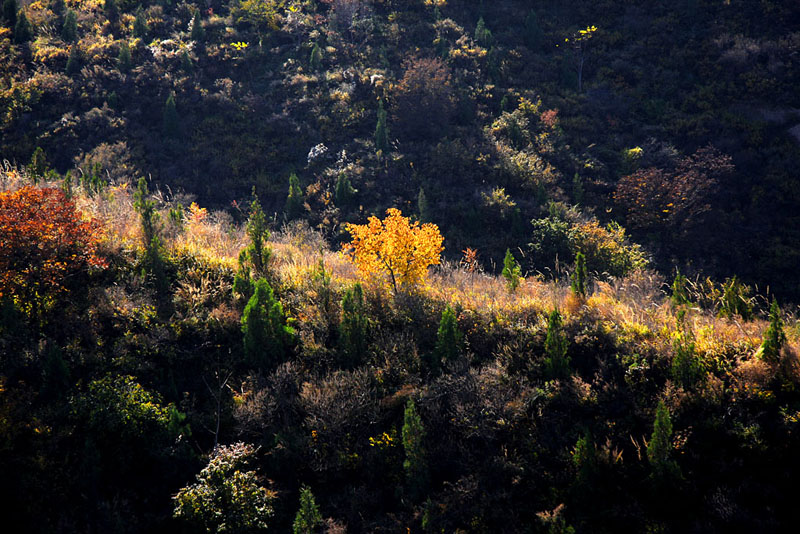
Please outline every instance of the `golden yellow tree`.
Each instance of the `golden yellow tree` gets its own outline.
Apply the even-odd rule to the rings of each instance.
[[[441,252],[445,249],[442,244],[444,239],[436,225],[429,223],[421,225],[417,222],[412,222],[397,209],[389,208],[385,219],[381,220],[374,216],[370,217],[366,225],[348,224],[346,228],[352,236],[352,242],[345,246],[358,269],[367,276],[383,278],[396,295],[400,288],[413,286],[425,278],[429,266],[439,264]]]

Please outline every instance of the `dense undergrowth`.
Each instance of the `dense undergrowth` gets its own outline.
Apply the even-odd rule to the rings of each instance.
[[[243,294],[242,265],[252,260],[253,209],[246,227],[193,204],[187,209],[124,185],[70,193],[74,207],[103,230],[95,251],[102,260],[80,265],[57,292],[32,294],[42,305],[31,307],[19,296],[4,300],[0,348],[0,421],[3,506],[26,532],[288,531],[369,532],[596,532],[789,531],[793,521],[800,409],[797,318],[774,311],[768,323],[765,302],[753,298],[731,312],[719,285],[677,281],[672,290],[653,271],[637,270],[622,278],[586,279],[583,298],[565,280],[525,279],[511,292],[507,280],[482,273],[474,264],[437,266],[422,284],[394,294],[380,281],[362,277],[344,254],[328,249],[322,236],[301,222],[287,225],[272,235],[260,253],[269,258],[252,295],[267,287],[271,304]],[[30,176],[14,171],[2,173],[4,202],[30,187]],[[248,345],[260,304],[276,312],[262,326],[260,342]],[[159,259],[148,256],[146,206],[151,204]]]
[[[478,251],[481,264],[491,271],[507,248],[524,250],[523,269],[542,273],[573,262],[585,224],[622,223],[666,274],[677,266],[693,276],[738,277],[789,300],[798,299],[797,174],[798,5],[794,2],[648,1],[499,2],[382,0],[150,2],[78,0],[4,1],[3,25],[0,29],[0,156],[14,164],[106,180],[151,176],[163,190],[196,194],[204,205],[218,208],[246,202],[254,184],[269,216],[306,219],[333,244],[343,240],[342,226],[394,206],[437,223],[449,238],[448,257],[453,262],[467,246]],[[590,261],[589,269],[604,272],[612,267]],[[571,217],[561,216],[569,205],[581,206]],[[286,199],[293,172],[293,201]],[[566,204],[554,214],[550,202]]]

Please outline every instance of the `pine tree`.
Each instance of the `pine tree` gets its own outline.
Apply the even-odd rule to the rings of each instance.
[[[702,363],[695,351],[695,346],[693,334],[685,325],[685,310],[681,309],[678,313],[678,318],[679,330],[673,343],[674,354],[671,367],[671,375],[673,380],[685,389],[691,388],[702,378],[704,370]]]
[[[387,112],[385,111],[382,99],[379,103],[379,108],[377,114],[377,122],[375,132],[375,143],[377,152],[385,155],[389,148],[389,143],[387,121]]]
[[[3,5],[3,10],[2,14],[4,22],[6,27],[11,28],[15,28],[17,17],[18,8],[17,5],[17,0],[4,0]]]
[[[310,488],[304,486],[301,490],[300,497],[300,506],[293,522],[293,534],[312,534],[318,531],[323,522],[322,517]]]
[[[781,349],[788,339],[783,328],[783,321],[781,317],[781,311],[776,299],[772,300],[769,316],[769,324],[764,333],[761,348],[761,358],[766,361],[772,363],[777,363],[780,361]]]
[[[255,281],[253,294],[246,306],[243,313],[241,323],[242,328],[245,354],[250,364],[257,367],[266,367],[270,368],[283,361],[294,336],[294,331],[291,327],[287,326],[282,304],[276,299],[272,288],[265,278],[260,278]]]
[[[149,30],[147,22],[141,4],[136,11],[135,17],[133,25],[133,36],[142,39],[146,39]]]
[[[542,39],[542,31],[538,21],[538,17],[535,11],[531,10],[528,14],[525,20],[525,41],[528,48],[537,52],[541,45]]]
[[[132,66],[132,60],[131,51],[127,40],[122,40],[119,47],[119,52],[117,60],[117,64],[119,71],[125,73],[129,72]]]
[[[362,361],[367,354],[368,340],[369,320],[366,314],[362,287],[360,283],[356,283],[353,287],[345,292],[341,301],[342,313],[342,318],[339,329],[340,335],[340,345],[349,362],[355,364]]]
[[[197,43],[201,43],[203,40],[205,35],[205,31],[202,25],[202,21],[199,9],[196,9],[193,16],[192,21],[191,40]]]
[[[547,332],[545,343],[545,375],[547,379],[559,379],[568,377],[571,373],[570,366],[570,358],[566,355],[567,351],[567,340],[562,330],[562,319],[559,310],[555,309],[549,314]]]
[[[104,5],[104,12],[108,20],[113,24],[117,22],[119,17],[119,9],[117,5],[116,0],[105,0]]]
[[[673,306],[678,307],[689,303],[690,302],[686,286],[687,284],[687,278],[678,271],[677,272],[671,287],[672,291],[672,294],[670,298]]]
[[[348,206],[357,190],[354,189],[349,179],[345,173],[340,173],[337,179],[335,190],[335,199],[336,205],[342,208]]]
[[[179,116],[177,112],[174,94],[170,93],[166,101],[163,116],[163,131],[166,136],[172,138],[177,137],[179,132]]]
[[[653,471],[653,475],[657,478],[662,479],[678,473],[678,466],[671,458],[673,448],[672,441],[672,435],[673,429],[669,411],[663,401],[660,401],[657,407],[654,424],[654,429],[647,447],[647,456]]]
[[[317,71],[320,69],[322,62],[322,51],[318,43],[315,43],[311,51],[309,58],[309,69],[313,72]]]
[[[458,327],[456,316],[452,308],[448,305],[442,313],[437,333],[437,342],[435,347],[435,351],[437,358],[437,363],[453,361],[460,355],[462,351],[463,335]]]
[[[507,287],[510,292],[514,292],[519,287],[521,278],[521,267],[508,248],[504,258],[504,266],[501,274],[506,280]]]
[[[151,275],[156,289],[160,294],[164,294],[168,286],[168,282],[166,276],[160,232],[160,218],[156,210],[155,201],[150,199],[146,180],[143,176],[139,180],[137,190],[134,194],[134,209],[140,216],[140,221],[142,232],[142,239],[145,250],[143,261],[143,274]]]
[[[184,72],[189,73],[193,72],[194,68],[194,65],[190,56],[188,50],[184,49],[181,55],[181,67]]]
[[[579,173],[575,173],[573,177],[572,185],[573,199],[576,205],[582,204],[583,202],[585,191],[582,178]]]
[[[475,32],[475,38],[476,42],[485,48],[489,48],[491,46],[493,38],[492,33],[486,26],[483,17],[480,17],[477,24]]]
[[[585,261],[585,257],[582,252],[577,252],[576,259],[575,270],[572,275],[571,286],[573,294],[582,299],[586,297],[586,290],[587,274]]]
[[[16,23],[14,27],[14,42],[17,44],[22,44],[31,40],[32,36],[32,29],[27,17],[24,9],[20,9],[17,14],[16,19]]]
[[[572,459],[577,472],[577,478],[576,483],[579,487],[584,488],[591,484],[597,470],[597,452],[590,433],[587,430],[582,437],[578,439],[574,448]]]
[[[34,183],[38,183],[47,173],[49,167],[46,156],[43,149],[41,147],[37,147],[34,151],[31,158],[31,162],[27,169]]]
[[[77,44],[73,44],[70,48],[70,52],[68,58],[65,68],[65,73],[69,76],[73,76],[81,70],[81,57],[79,48]]]
[[[303,193],[300,184],[299,179],[295,173],[292,173],[289,178],[289,189],[286,204],[285,211],[288,219],[293,219],[298,217],[301,215],[303,207]]]
[[[417,206],[418,214],[420,222],[425,223],[431,222],[431,218],[430,209],[427,197],[424,191],[421,187],[418,194],[417,202]]]
[[[426,433],[421,417],[418,413],[413,399],[408,399],[404,414],[404,423],[402,429],[402,439],[405,455],[403,465],[409,490],[413,498],[418,498],[423,495],[428,485],[428,468],[424,444]]]
[[[247,248],[249,260],[253,267],[255,277],[266,277],[268,264],[272,254],[271,249],[265,244],[270,235],[267,227],[266,218],[254,188],[252,192],[253,199],[251,203],[249,217],[246,226],[246,232],[250,240],[250,244]]]
[[[65,0],[53,0],[50,4],[50,8],[59,18],[63,16],[67,9],[65,2]]]
[[[62,39],[66,42],[71,43],[77,40],[78,31],[77,24],[77,15],[72,9],[68,9],[65,16],[61,34]]]

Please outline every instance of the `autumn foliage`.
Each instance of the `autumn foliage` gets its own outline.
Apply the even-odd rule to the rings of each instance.
[[[19,190],[0,193],[0,300],[10,298],[26,308],[34,305],[42,299],[50,299],[68,290],[70,278],[90,267],[105,266],[105,261],[97,255],[99,227],[95,221],[85,221],[71,200],[60,189],[25,187]]]
[[[360,271],[368,276],[384,279],[389,287],[396,293],[402,287],[411,287],[426,277],[428,266],[440,264],[440,256],[443,250],[443,238],[436,225],[429,223],[421,225],[417,222],[412,222],[397,209],[390,208],[384,221],[372,216],[365,225],[348,224],[347,228],[353,239],[349,245],[351,258]]]

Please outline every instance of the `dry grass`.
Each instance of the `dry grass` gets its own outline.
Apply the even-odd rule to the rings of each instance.
[[[572,296],[565,282],[527,278],[515,292],[510,292],[502,278],[445,263],[432,271],[420,291],[428,298],[479,314],[492,321],[522,323],[540,318],[555,307],[559,308],[567,321],[585,318],[602,322],[617,332],[623,341],[668,347],[677,328],[676,313],[665,296],[663,278],[651,271],[638,271],[623,279],[595,283],[594,292],[584,301]],[[288,224],[272,235],[269,245],[273,250],[272,268],[284,286],[306,291],[321,259],[331,276],[331,286],[335,291],[360,280],[375,291],[379,285],[362,280],[356,269],[341,253],[330,250],[322,236],[303,222]],[[248,242],[243,227],[234,224],[226,213],[211,213],[194,205],[185,211],[183,228],[170,227],[166,244],[173,254],[193,254],[234,269],[239,253]],[[85,215],[98,219],[106,229],[105,244],[109,251],[138,248],[141,242],[139,217],[133,207],[133,185],[123,183],[111,185],[92,197],[76,187],[74,198],[77,206]],[[753,354],[760,344],[766,321],[759,319],[747,322],[716,317],[710,312],[693,307],[687,311],[686,323],[694,335],[698,353],[712,357],[729,359]],[[15,190],[31,182],[26,173],[6,164],[0,171],[0,190]],[[788,339],[787,352],[800,354],[800,331],[796,317],[791,315],[786,318]],[[155,197],[163,221],[168,222],[168,211],[176,205],[157,193]],[[45,187],[62,187],[60,182],[40,183]]]

